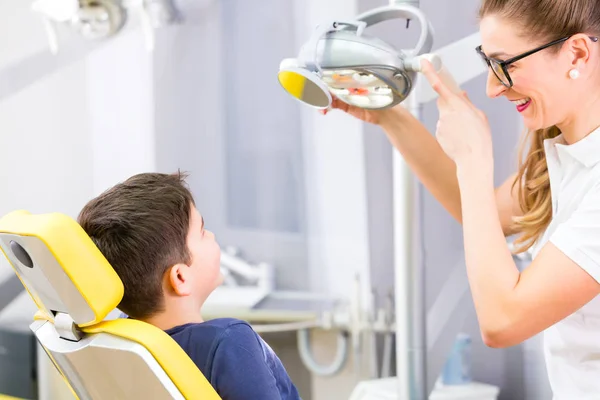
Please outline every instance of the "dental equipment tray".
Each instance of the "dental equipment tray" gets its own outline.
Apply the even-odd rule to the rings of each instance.
[[[249,308],[243,307],[213,307],[207,303],[203,309],[203,314],[204,318],[209,319],[224,317],[236,318],[254,322],[288,322],[316,320],[325,312],[333,311],[336,300],[323,297],[318,297],[311,293],[306,292],[281,292],[275,291],[266,296],[253,307]]]

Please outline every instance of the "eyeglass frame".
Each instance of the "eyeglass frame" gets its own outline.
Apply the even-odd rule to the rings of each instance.
[[[488,57],[482,50],[482,45],[477,46],[475,50],[483,59],[487,64],[501,84],[508,88],[513,87],[513,82],[507,68],[511,64],[536,53],[543,50],[566,41],[574,35],[572,35],[558,39],[513,57],[507,60],[500,60]],[[505,84],[495,71],[491,64],[492,61],[498,64],[502,69],[502,71],[509,81],[509,85]],[[599,38],[594,36],[588,36],[594,42],[598,42]]]

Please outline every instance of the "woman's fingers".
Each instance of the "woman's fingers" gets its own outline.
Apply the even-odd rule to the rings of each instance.
[[[332,99],[331,108],[342,109],[340,110],[347,111],[349,107],[349,105],[348,104],[341,101],[336,97],[332,95]]]
[[[428,60],[424,59],[421,62],[422,72],[425,76],[433,89],[437,92],[441,100],[446,103],[451,103],[456,100],[458,96],[450,90],[450,89],[443,81],[439,75],[438,75],[433,66]]]

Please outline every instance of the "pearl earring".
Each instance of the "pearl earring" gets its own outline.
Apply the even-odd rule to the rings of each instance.
[[[580,76],[580,74],[579,70],[575,69],[571,69],[569,72],[569,74],[570,78],[575,80],[576,79]]]

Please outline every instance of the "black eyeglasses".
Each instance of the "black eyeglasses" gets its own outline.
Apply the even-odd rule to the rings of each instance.
[[[476,48],[477,53],[481,56],[486,64],[491,68],[495,75],[502,84],[508,88],[512,88],[513,83],[508,71],[507,67],[511,64],[531,55],[550,47],[564,42],[572,36],[568,36],[551,42],[539,47],[516,56],[504,61],[488,57],[483,51],[481,45]],[[598,42],[599,38],[590,36],[590,39],[594,42]]]

